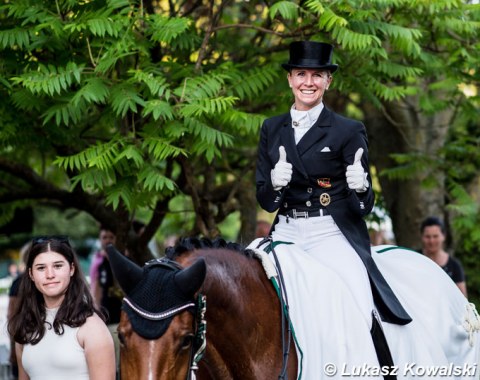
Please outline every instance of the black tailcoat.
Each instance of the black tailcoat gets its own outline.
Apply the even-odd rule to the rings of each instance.
[[[348,188],[345,175],[347,166],[353,164],[355,153],[360,148],[365,149],[361,161],[364,170],[369,174],[368,155],[368,144],[365,127],[361,122],[347,118],[335,113],[324,107],[317,121],[296,145],[290,113],[266,119],[262,127],[258,150],[258,156],[256,173],[257,199],[262,208],[269,212],[281,211],[294,208],[301,211],[314,210],[323,207],[327,208],[335,222],[362,260],[368,272],[375,304],[383,320],[393,323],[402,324],[410,323],[411,319],[398,300],[378,269],[371,256],[368,230],[363,217],[372,211],[374,204],[374,194],[369,173],[370,186],[365,192],[359,193]],[[279,191],[274,190],[271,181],[271,171],[279,159],[279,148],[282,144],[285,148],[288,162],[293,166],[292,178],[288,186]],[[325,206],[320,204],[320,196],[326,192],[330,197],[330,203]]]

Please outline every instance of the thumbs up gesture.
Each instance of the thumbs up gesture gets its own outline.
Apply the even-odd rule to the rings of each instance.
[[[292,165],[287,162],[286,156],[286,152],[284,146],[279,146],[279,160],[272,171],[271,170],[271,175],[272,185],[275,191],[279,190],[283,187],[287,186],[291,179],[292,175]]]
[[[367,174],[365,172],[361,163],[361,158],[364,152],[363,148],[359,148],[355,154],[354,161],[352,165],[348,165],[346,169],[346,179],[348,187],[358,192],[365,192],[369,186],[369,183],[367,179]]]

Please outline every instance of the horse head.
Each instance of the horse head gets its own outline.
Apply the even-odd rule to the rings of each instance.
[[[206,265],[204,259],[199,259],[190,266],[184,269],[176,262],[166,259],[151,260],[142,268],[137,265],[116,250],[114,246],[108,245],[107,251],[113,273],[125,295],[123,303],[121,319],[118,328],[118,334],[121,345],[121,379],[186,379],[189,375],[189,369],[194,353],[196,332],[195,313],[197,305],[196,294],[202,285],[206,275]],[[157,347],[169,347],[168,351]]]

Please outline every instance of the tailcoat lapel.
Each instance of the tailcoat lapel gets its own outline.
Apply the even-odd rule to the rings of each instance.
[[[307,176],[307,172],[300,158],[295,142],[294,131],[291,125],[291,117],[288,117],[284,123],[281,129],[280,134],[280,142],[285,148],[287,156],[287,161],[291,163],[303,176]]]
[[[324,128],[332,125],[331,120],[332,112],[325,107],[324,107],[317,121],[302,138],[297,146],[295,143],[294,131],[291,125],[292,121],[290,115],[285,119],[280,132],[280,142],[285,148],[287,155],[287,159],[304,177],[309,176],[302,162],[301,156],[320,140],[327,133],[328,129]]]
[[[299,142],[297,146],[296,146],[299,157],[300,157],[321,139],[325,136],[328,131],[327,127],[331,127],[331,113],[325,106],[316,122],[308,131]]]

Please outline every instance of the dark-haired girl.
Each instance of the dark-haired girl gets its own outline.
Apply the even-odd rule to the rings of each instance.
[[[26,274],[20,285],[18,306],[8,324],[8,330],[16,343],[16,352],[18,360],[20,380],[60,379],[79,380],[113,380],[115,376],[115,361],[113,341],[101,313],[96,309],[87,283],[81,271],[76,254],[65,237],[41,237],[33,240],[27,258]]]

